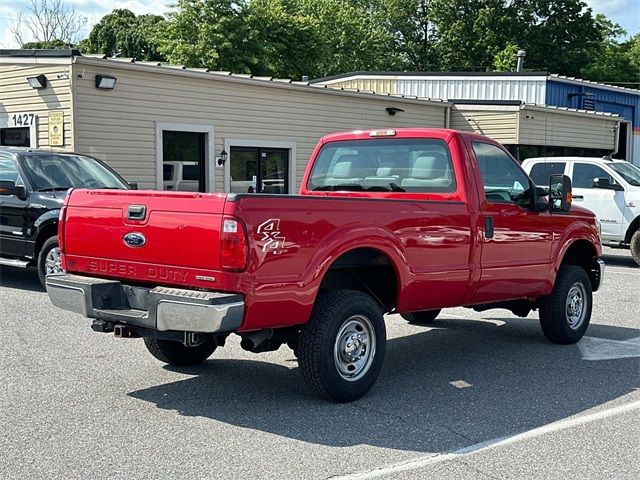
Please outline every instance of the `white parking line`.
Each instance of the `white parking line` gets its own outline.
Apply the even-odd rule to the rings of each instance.
[[[418,470],[424,467],[456,459],[462,456],[508,445],[525,440],[534,438],[616,416],[640,410],[640,400],[632,402],[592,413],[555,422],[519,434],[494,439],[478,443],[452,451],[440,454],[422,456],[403,462],[392,464],[366,471],[341,476],[331,477],[331,480],[362,480],[397,474],[397,473]]]

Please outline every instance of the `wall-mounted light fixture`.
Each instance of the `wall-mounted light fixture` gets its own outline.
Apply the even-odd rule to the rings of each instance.
[[[227,160],[228,154],[224,149],[220,152],[218,159],[217,157],[217,164],[220,166],[224,166]]]
[[[397,112],[404,112],[405,110],[401,108],[397,107],[387,107],[386,109],[387,113],[391,116],[395,116]]]
[[[115,76],[101,75],[99,74],[95,76],[95,87],[99,89],[108,89],[110,90],[114,89],[117,79]]]
[[[47,84],[47,78],[44,74],[40,74],[40,75],[33,77],[27,77],[27,80],[31,88],[36,89],[42,89],[46,88]]]

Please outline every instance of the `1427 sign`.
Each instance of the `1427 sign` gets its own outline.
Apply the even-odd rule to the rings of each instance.
[[[10,116],[10,125],[8,126],[15,127],[29,127],[35,125],[36,120],[37,116],[33,113],[17,113]]]

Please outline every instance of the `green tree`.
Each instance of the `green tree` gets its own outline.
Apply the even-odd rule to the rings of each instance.
[[[251,73],[260,74],[265,73],[264,64],[262,59],[263,47],[256,36],[251,31],[247,18],[247,1],[237,0],[178,0],[174,11],[169,14],[169,20],[160,37],[159,51],[164,54],[169,62],[183,64],[189,67],[203,67],[215,70],[226,70],[238,73]]]
[[[439,66],[441,70],[462,71],[475,71],[490,70],[493,64],[495,56],[505,48],[512,38],[511,33],[513,26],[512,10],[505,8],[505,0],[431,0],[432,17],[435,29],[435,49]]]
[[[495,71],[503,72],[516,71],[517,65],[517,54],[520,49],[518,46],[510,42],[505,48],[496,54],[494,58],[493,65]]]
[[[351,71],[368,70],[392,70],[398,68],[399,64],[394,54],[395,32],[390,32],[379,20],[375,6],[377,2],[355,0],[350,2],[342,0],[297,0],[300,12],[313,18],[318,22],[325,54],[319,64],[319,70],[322,75],[329,75]]]
[[[39,41],[29,42],[22,45],[20,49],[72,49],[77,47],[73,43],[69,43],[62,40],[53,40],[49,41]]]
[[[515,19],[516,30],[511,30],[522,39],[518,42],[527,52],[525,67],[529,69],[544,70],[570,76],[579,76],[581,71],[597,53],[607,34],[602,32],[601,25],[583,0],[512,0],[510,8]]]
[[[252,37],[256,39],[261,46],[261,61],[260,70],[269,75],[277,77],[287,77],[298,79],[303,75],[314,76],[320,74],[319,65],[323,58],[325,53],[323,42],[318,22],[310,16],[296,11],[294,2],[286,0],[253,0],[247,7],[247,21]]]
[[[137,16],[132,12],[126,9],[116,9],[101,19],[99,23],[94,26],[87,39],[81,43],[81,49],[87,53],[99,53],[110,56],[132,57],[140,60],[151,61],[159,61],[164,59],[158,48],[157,36],[160,29],[166,23],[164,17],[153,15],[143,15]]]
[[[434,26],[431,20],[431,0],[379,0],[370,3],[370,7],[374,9],[377,21],[382,25],[393,39],[393,50],[386,54],[393,58],[392,62],[396,68],[417,71],[428,71],[437,66],[434,49],[435,38]]]

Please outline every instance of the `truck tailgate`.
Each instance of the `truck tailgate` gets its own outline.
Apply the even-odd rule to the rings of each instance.
[[[167,283],[181,283],[187,279],[183,272],[193,269],[200,271],[218,270],[220,266],[220,231],[226,195],[147,191],[74,190],[67,200],[63,237],[63,249],[67,270],[138,279],[143,280],[158,279],[159,272],[164,271]],[[135,219],[136,213],[144,209],[144,218]],[[132,264],[145,265],[137,270]],[[163,270],[156,267],[173,267]]]

